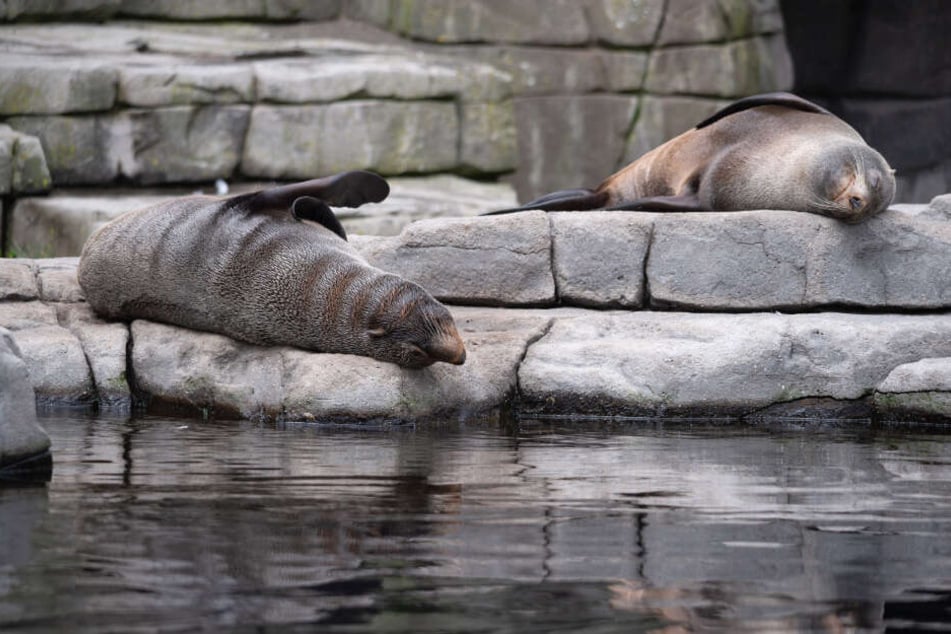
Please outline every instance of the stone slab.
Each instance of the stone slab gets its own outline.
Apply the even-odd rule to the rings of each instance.
[[[82,58],[60,59],[32,56],[5,55],[0,67],[0,115],[29,115],[105,111],[111,109],[115,101],[117,77],[115,68],[94,59],[90,60]]]
[[[114,411],[127,411],[131,409],[132,399],[127,373],[127,349],[129,341],[129,328],[127,324],[116,322],[107,322],[96,317],[89,306],[83,302],[57,305],[57,319],[79,340],[89,365],[96,392],[96,403],[99,408]]]
[[[728,41],[764,33],[782,32],[782,17],[780,13],[779,0],[738,0],[721,3],[714,3],[703,0],[669,0],[662,28],[656,44],[664,46]]]
[[[17,465],[48,452],[50,445],[50,440],[47,434],[37,423],[35,398],[27,365],[22,358],[22,354],[10,331],[0,327],[0,473],[14,469]]]
[[[531,306],[552,304],[555,297],[555,287],[552,275],[549,220],[544,212],[533,211],[505,216],[427,220],[414,223],[396,237],[354,239],[353,244],[371,264],[416,282],[444,301],[497,306]]]
[[[885,418],[891,420],[951,420],[951,356],[941,358],[928,358],[896,367],[877,388],[874,397],[875,409]]]
[[[627,47],[647,47],[655,43],[659,29],[664,19],[666,1],[662,0],[645,0],[638,2],[618,2],[614,0],[592,0],[588,5],[588,13],[593,34],[599,40],[612,46]]]
[[[929,356],[948,355],[951,350],[951,315],[852,315],[841,313],[790,315],[756,313],[736,315],[718,314],[587,312],[583,316],[556,318],[549,332],[531,347],[518,373],[523,413],[572,413],[647,416],[676,415],[750,415],[773,404],[808,399],[853,400],[867,398],[896,366]]]
[[[120,67],[118,73],[118,101],[123,104],[136,107],[154,107],[174,105],[224,103],[248,103],[254,100],[255,78],[250,65],[228,64],[201,64],[180,63],[172,65],[128,65]]]
[[[15,131],[7,125],[0,125],[0,194],[26,194],[44,192],[51,187],[52,181],[41,142],[38,138]]]
[[[433,101],[395,102],[356,100],[325,105],[281,106],[258,105],[253,108],[240,171],[247,176],[265,178],[301,179],[353,169],[369,169],[388,175],[445,171],[458,164],[459,121],[454,103]]]
[[[39,294],[31,261],[5,258],[0,258],[0,301],[15,301],[34,300],[38,298]]]

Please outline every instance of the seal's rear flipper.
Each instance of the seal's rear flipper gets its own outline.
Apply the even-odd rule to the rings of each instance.
[[[790,93],[782,92],[774,92],[755,95],[735,101],[717,112],[697,125],[695,129],[700,129],[728,116],[752,108],[771,105],[785,107],[809,112],[832,115],[829,111],[809,101]]]
[[[315,222],[331,230],[345,240],[347,240],[347,236],[343,227],[328,205],[322,201],[310,196],[304,196],[296,199],[292,206],[292,213],[295,218],[299,220],[306,220]]]
[[[274,209],[287,208],[298,198],[307,196],[319,199],[331,206],[344,207],[357,207],[366,203],[383,201],[389,193],[389,185],[381,176],[365,171],[351,171],[323,178],[274,187],[258,192],[251,197],[249,203],[251,212]]]
[[[531,210],[558,211],[579,211],[599,209],[607,202],[608,193],[603,191],[595,192],[589,189],[574,189],[558,191],[548,194],[519,207],[488,212],[481,215],[494,215],[512,213]]]
[[[701,204],[699,198],[693,193],[688,195],[651,197],[636,199],[608,208],[608,210],[617,211],[685,212],[692,211],[708,211],[709,207]]]

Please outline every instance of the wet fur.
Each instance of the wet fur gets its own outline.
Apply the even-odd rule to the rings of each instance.
[[[105,317],[123,320],[143,318],[221,334],[259,345],[289,345],[316,351],[357,354],[410,367],[423,367],[437,361],[460,363],[465,359],[464,347],[448,310],[418,285],[370,266],[331,225],[324,194],[336,205],[386,197],[377,178],[359,172],[349,178],[357,189],[369,184],[376,188],[368,194],[340,194],[340,182],[328,195],[326,179],[223,199],[200,196],[183,198],[125,214],[98,230],[83,247],[78,279],[92,308]]]

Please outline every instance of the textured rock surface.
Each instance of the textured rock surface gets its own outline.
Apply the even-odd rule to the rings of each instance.
[[[683,414],[687,415],[750,414],[774,404],[809,398],[852,400],[868,397],[895,366],[929,356],[948,354],[951,349],[951,319],[947,316],[851,315],[833,313],[798,315],[761,314],[733,315],[704,315],[673,313],[587,313],[578,317],[556,319],[548,334],[531,347],[519,371],[523,411],[555,413],[574,412],[639,415]]]
[[[441,300],[476,304],[517,306],[550,304],[554,302],[555,290],[552,274],[549,222],[545,212],[535,211],[510,216],[427,220],[412,224],[398,236],[387,238],[365,238],[354,241],[354,245],[373,265],[419,283]]]
[[[20,195],[47,191],[53,185],[44,152],[39,139],[29,135],[17,132],[5,125],[0,125],[0,194],[15,194]]]
[[[909,419],[951,419],[951,356],[941,358],[928,358],[896,367],[877,388],[874,398],[876,408],[886,418]]]
[[[0,473],[16,468],[18,464],[23,467],[25,462],[44,454],[49,450],[50,440],[48,436],[36,422],[36,407],[34,393],[27,367],[21,357],[21,353],[10,332],[0,327]]]

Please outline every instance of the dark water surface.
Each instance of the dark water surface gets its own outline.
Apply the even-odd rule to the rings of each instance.
[[[74,417],[45,417],[54,445],[54,474],[46,486],[0,486],[0,632],[188,632],[192,631],[415,632],[951,631],[951,435],[923,431],[780,429],[677,424],[577,425],[523,424],[517,434],[488,425],[367,430],[313,425],[284,427],[155,419],[111,420]]]

